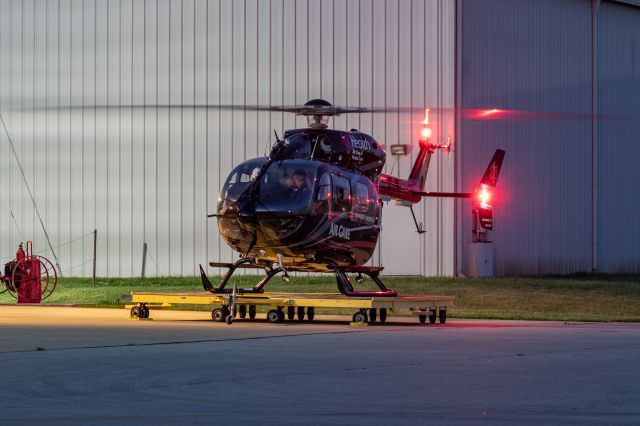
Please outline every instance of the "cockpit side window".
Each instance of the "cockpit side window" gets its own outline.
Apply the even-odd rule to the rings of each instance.
[[[337,211],[344,212],[350,211],[351,206],[351,194],[349,180],[345,178],[333,175],[332,178],[332,189],[331,206],[333,211]]]
[[[222,189],[218,209],[222,208],[225,204],[235,202],[240,195],[248,188],[250,183],[254,181],[257,177],[261,168],[267,160],[264,158],[259,158],[257,159],[250,160],[239,165],[231,172]]]

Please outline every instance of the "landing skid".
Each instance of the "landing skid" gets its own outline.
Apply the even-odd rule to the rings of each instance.
[[[228,263],[210,262],[209,265],[213,267],[229,268],[227,272],[223,277],[218,285],[214,287],[210,281],[201,265],[200,266],[200,274],[203,287],[206,291],[216,294],[221,293],[230,293],[234,290],[225,288],[233,273],[239,268],[249,268],[264,269],[267,275],[252,288],[238,288],[237,293],[262,293],[264,287],[272,277],[283,271],[281,267],[272,268],[267,265],[259,265],[251,262],[252,258],[242,258],[233,263]]]
[[[330,268],[334,270],[338,288],[341,293],[350,297],[393,297],[397,296],[397,292],[388,288],[381,280],[378,276],[384,267],[344,266],[330,265]],[[359,277],[363,274],[367,275],[380,289],[380,291],[357,291],[347,275],[347,272],[357,273]]]
[[[397,292],[388,288],[381,280],[379,276],[384,267],[348,266],[342,266],[334,264],[326,264],[327,268],[335,275],[338,289],[343,294],[349,297],[393,297],[397,296]],[[253,288],[237,289],[237,293],[263,293],[266,285],[276,274],[286,272],[280,267],[272,267],[267,264],[261,264],[255,263],[253,258],[242,258],[233,263],[228,263],[210,262],[209,265],[213,267],[229,268],[227,272],[222,278],[218,285],[214,286],[208,278],[202,266],[200,264],[200,274],[203,287],[206,291],[216,294],[223,293],[231,293],[233,289],[227,289],[226,286],[234,273],[239,268],[248,268],[263,269],[266,274]],[[357,291],[354,285],[346,274],[348,273],[357,273],[359,278],[363,274],[367,276],[379,287],[380,291]],[[309,268],[296,267],[287,267],[287,271],[294,271],[309,272]]]

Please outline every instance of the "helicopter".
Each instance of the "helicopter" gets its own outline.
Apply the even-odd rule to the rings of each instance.
[[[394,297],[398,292],[387,287],[379,276],[384,267],[366,265],[374,252],[381,228],[383,202],[391,200],[409,207],[426,197],[472,198],[475,230],[492,230],[492,198],[505,154],[504,150],[497,149],[474,192],[424,192],[431,156],[438,150],[449,150],[449,144],[432,143],[429,122],[429,110],[426,108],[419,143],[419,151],[408,178],[403,179],[382,172],[387,156],[382,145],[369,135],[354,129],[348,131],[329,129],[328,124],[330,117],[348,113],[381,112],[375,108],[339,108],[322,99],[312,99],[303,105],[288,107],[252,107],[256,110],[287,112],[307,117],[308,127],[285,131],[281,140],[276,133],[276,141],[267,156],[247,160],[234,167],[222,187],[215,212],[207,216],[217,218],[218,229],[225,242],[241,256],[234,263],[210,262],[210,266],[228,268],[217,286],[213,285],[200,264],[201,281],[205,290],[214,293],[231,293],[226,286],[238,267],[264,269],[265,275],[253,288],[237,289],[241,293],[261,293],[271,278],[281,273],[284,281],[290,281],[289,272],[334,273],[339,292],[349,297]],[[356,284],[364,282],[363,275],[368,276],[379,289],[375,291],[359,291],[347,274],[356,274]]]

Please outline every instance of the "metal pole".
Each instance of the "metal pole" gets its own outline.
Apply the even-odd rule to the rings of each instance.
[[[97,243],[97,229],[94,229],[93,235],[94,234],[93,255],[93,284],[95,287],[96,283],[96,263]]]
[[[143,279],[145,276],[146,259],[147,253],[147,244],[148,243],[144,242],[143,247],[142,267],[142,270],[141,275]]]

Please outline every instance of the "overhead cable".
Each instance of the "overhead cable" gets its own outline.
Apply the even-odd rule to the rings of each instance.
[[[23,179],[23,181],[27,190],[42,228],[46,239],[50,249],[53,255],[56,265],[61,277],[62,275],[62,271],[60,265],[59,260],[56,254],[52,245],[44,224],[38,208],[33,195],[28,184],[24,170],[20,161],[17,154],[15,147],[11,138],[4,120],[1,113],[0,115],[0,120],[1,122],[15,158]]]

